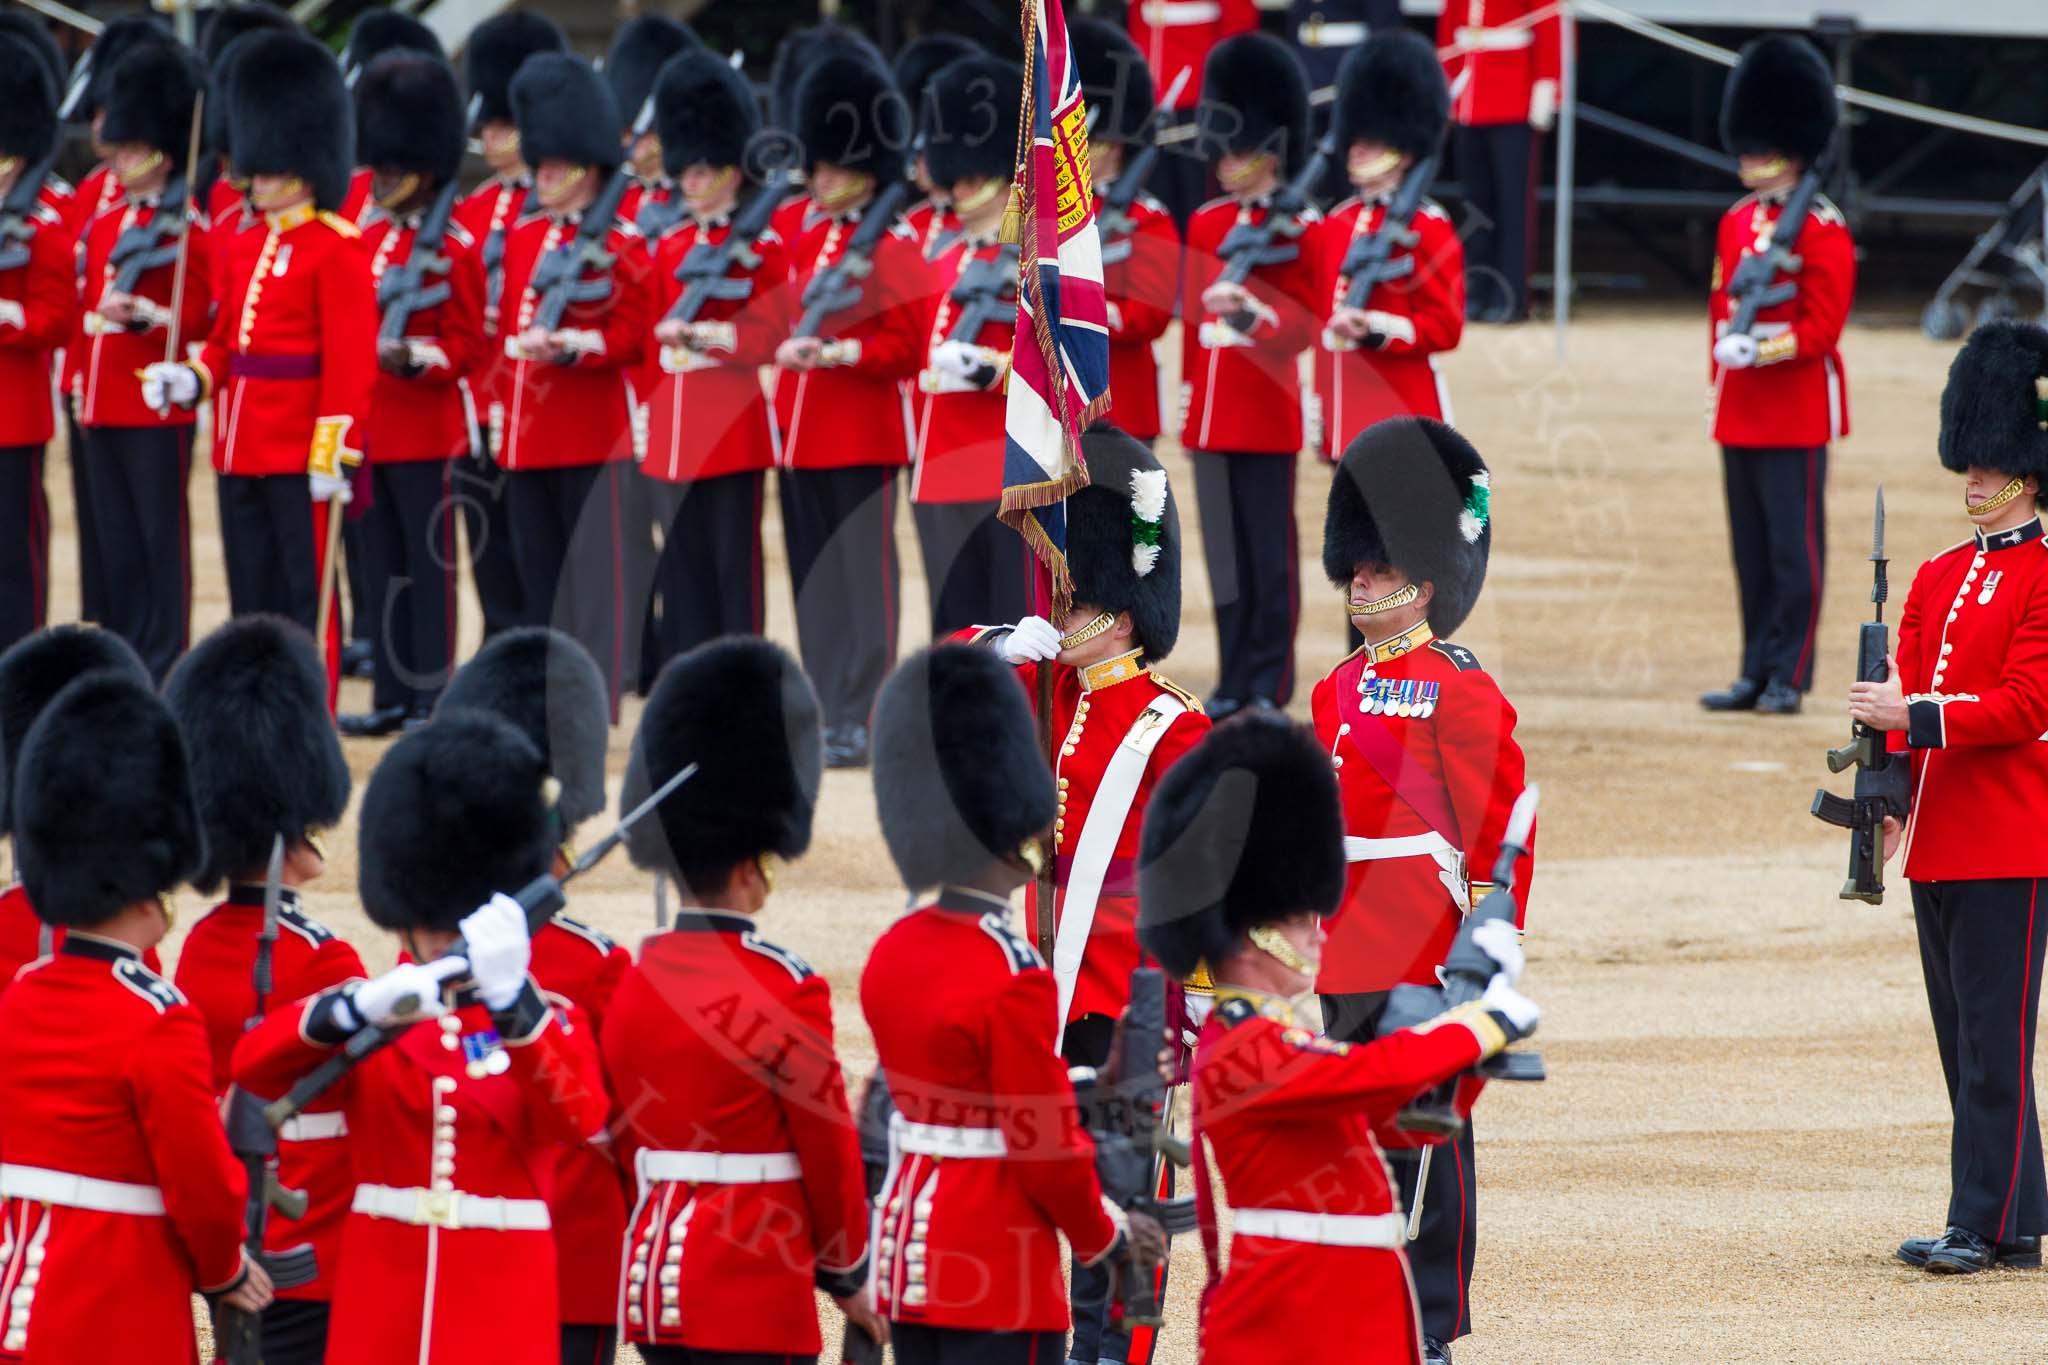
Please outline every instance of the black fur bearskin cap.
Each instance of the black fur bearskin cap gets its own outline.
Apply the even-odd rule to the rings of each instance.
[[[610,168],[622,160],[622,122],[610,88],[587,61],[570,53],[541,53],[528,58],[510,84],[510,102],[520,138],[522,160],[535,169],[545,160],[558,160],[574,164]]]
[[[1226,152],[1245,153],[1270,152],[1278,158],[1283,178],[1293,175],[1308,160],[1310,133],[1309,79],[1298,55],[1282,41],[1264,32],[1248,32],[1226,39],[1211,50],[1204,66],[1198,124],[1203,154],[1215,159]]]
[[[1735,155],[1784,155],[1810,167],[1832,140],[1841,113],[1832,73],[1820,52],[1804,39],[1785,35],[1769,35],[1746,45],[1725,86],[1720,122],[1721,139],[1726,150]]]
[[[30,726],[58,693],[71,682],[89,672],[111,671],[149,685],[150,675],[133,649],[115,633],[88,626],[67,624],[46,628],[22,639],[0,654],[0,834],[10,832],[12,775]]]
[[[599,667],[583,644],[563,632],[545,627],[521,627],[498,633],[453,675],[436,706],[436,718],[464,709],[483,711],[510,723],[533,744],[562,788],[557,805],[566,834],[606,806],[605,767],[610,721],[609,690]]]
[[[1974,465],[1996,470],[2012,477],[2038,476],[2048,483],[2048,330],[2028,322],[1996,321],[1977,328],[1953,360],[1942,396],[1938,452],[1944,468],[1961,473]]]
[[[463,50],[465,84],[475,105],[475,123],[510,122],[513,116],[509,93],[511,82],[526,59],[536,53],[568,51],[568,42],[560,27],[543,15],[527,10],[509,10],[484,21],[471,34]]]
[[[396,49],[382,53],[364,67],[353,88],[357,119],[357,158],[364,167],[414,173],[442,187],[458,176],[467,145],[467,123],[461,94],[453,69],[441,58],[412,49]]]
[[[678,53],[662,67],[655,83],[656,129],[661,145],[664,168],[673,178],[690,165],[735,166],[750,170],[748,149],[761,127],[760,107],[752,88],[744,76],[707,49],[697,48]]]
[[[1450,115],[1450,95],[1443,69],[1430,42],[1408,29],[1374,33],[1344,59],[1337,76],[1337,118],[1339,146],[1362,140],[1380,143],[1419,160],[1440,150]]]
[[[1325,572],[1334,586],[1347,586],[1360,562],[1385,562],[1399,567],[1415,582],[1436,585],[1427,616],[1433,633],[1449,638],[1470,615],[1484,582],[1492,535],[1491,475],[1477,451],[1457,432],[1435,419],[1398,417],[1374,424],[1350,442],[1335,473],[1327,503],[1323,555]]]
[[[1067,498],[1068,559],[1073,579],[1073,600],[1112,612],[1131,612],[1136,640],[1149,664],[1165,659],[1177,642],[1181,603],[1181,540],[1177,504],[1162,465],[1146,445],[1104,421],[1083,433],[1082,447],[1091,482]]]
[[[943,189],[972,178],[1009,180],[1015,168],[1023,73],[1019,64],[979,55],[955,61],[933,74],[926,88],[927,110],[934,115],[921,144],[931,182]]]

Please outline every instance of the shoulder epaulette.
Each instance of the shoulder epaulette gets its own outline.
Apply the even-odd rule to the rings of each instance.
[[[1418,215],[1432,217],[1446,221],[1450,221],[1450,217],[1446,210],[1435,200],[1424,198],[1418,206]]]
[[[1141,205],[1156,212],[1164,214],[1171,213],[1167,206],[1155,196],[1148,192],[1141,190],[1136,202]]]
[[[1482,666],[1473,653],[1462,646],[1446,640],[1436,639],[1430,642],[1429,647],[1450,661],[1458,671],[1481,671]]]
[[[1196,213],[1204,212],[1219,205],[1236,202],[1233,196],[1227,195],[1219,195],[1198,206]]]
[[[448,237],[463,246],[471,246],[475,244],[474,236],[461,224],[451,220],[447,225],[446,232]]]
[[[306,914],[302,909],[292,906],[280,906],[278,913],[278,922],[280,926],[292,931],[316,949],[335,938],[333,932]]]
[[[60,193],[68,195],[76,195],[76,188],[74,184],[62,176],[52,173],[45,177],[44,186]]]
[[[558,913],[550,920],[554,925],[582,939],[602,955],[609,955],[616,946],[615,941],[595,927],[564,914]]]
[[[1012,975],[1033,968],[1042,968],[1044,964],[1035,947],[1027,940],[1015,932],[994,912],[979,917],[979,926],[1005,952]]]
[[[1155,683],[1163,690],[1184,703],[1189,711],[1198,714],[1204,714],[1203,704],[1199,698],[1154,668],[1151,675]]]
[[[613,230],[618,231],[630,237],[639,237],[643,236],[637,224],[629,220],[621,218],[616,220],[613,224]]]
[[[900,218],[891,225],[889,232],[889,236],[915,244],[918,238],[916,233],[907,222]]]
[[[175,1006],[186,1004],[186,998],[177,988],[137,960],[125,957],[113,964],[113,975],[123,986],[146,1001],[160,1014]]]
[[[338,214],[323,210],[317,214],[317,219],[336,233],[346,239],[359,239],[362,233],[359,226]]]
[[[1247,1000],[1238,996],[1231,996],[1215,1004],[1213,1013],[1227,1027],[1233,1027],[1259,1017],[1259,1011]]]
[[[1812,216],[1815,221],[1836,225],[1846,226],[1846,220],[1841,210],[1824,195],[1816,195],[1811,212]]]
[[[752,929],[739,935],[739,942],[748,949],[770,959],[785,969],[799,983],[815,974],[808,962],[795,952],[763,939]]]

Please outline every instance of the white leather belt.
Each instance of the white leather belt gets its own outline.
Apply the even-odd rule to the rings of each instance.
[[[47,1204],[102,1212],[161,1217],[166,1211],[162,1190],[155,1186],[102,1179],[57,1170],[17,1164],[0,1164],[0,1198],[23,1198]]]
[[[1145,21],[1157,27],[1189,26],[1214,22],[1222,17],[1221,0],[1146,0],[1141,12]]]
[[[336,1112],[302,1113],[286,1120],[278,1129],[278,1135],[281,1140],[301,1142],[334,1139],[347,1136],[349,1131],[344,1113]]]
[[[918,383],[920,391],[930,395],[987,392],[985,388],[949,371],[926,368],[919,372]]]
[[[721,367],[722,362],[694,349],[680,346],[664,345],[659,350],[660,365],[663,371],[670,374],[685,374]]]
[[[635,1156],[635,1168],[642,1185],[658,1182],[701,1184],[763,1184],[798,1180],[802,1177],[799,1159],[795,1152],[734,1153],[641,1149]]]
[[[1431,831],[1415,835],[1386,838],[1371,838],[1347,836],[1344,841],[1346,861],[1351,863],[1450,853],[1455,851],[1440,834]]]
[[[417,1226],[504,1231],[547,1231],[551,1225],[547,1206],[543,1200],[477,1196],[453,1190],[430,1190],[416,1187],[398,1188],[368,1182],[357,1186],[351,1208],[356,1212]]]
[[[960,1159],[986,1159],[1001,1158],[1007,1154],[1006,1140],[1000,1129],[954,1127],[901,1120],[895,1127],[899,1149],[904,1153]]]
[[[1234,1211],[1233,1234],[1332,1246],[1360,1247],[1395,1250],[1405,1243],[1403,1220],[1400,1214],[1346,1215],[1275,1209],[1241,1209]]]
[[[1369,33],[1368,25],[1361,22],[1326,22],[1318,24],[1302,24],[1298,30],[1298,37],[1302,47],[1348,47],[1364,43]]]
[[[1533,45],[1534,35],[1531,27],[1505,28],[1493,28],[1462,26],[1455,29],[1454,42],[1457,47],[1469,51],[1501,51],[1522,49]]]

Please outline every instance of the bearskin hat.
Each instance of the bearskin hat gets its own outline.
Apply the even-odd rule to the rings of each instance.
[[[52,88],[60,92],[66,92],[70,67],[48,26],[39,15],[22,8],[10,7],[0,10],[0,39],[16,39],[35,52],[49,74]],[[64,98],[68,104],[69,98],[67,93]]]
[[[207,857],[191,881],[201,892],[264,865],[277,835],[291,843],[340,821],[348,802],[352,781],[329,713],[326,667],[310,636],[299,626],[276,616],[252,615],[234,619],[208,636],[181,659],[164,683],[164,699],[186,740],[192,781],[206,835]]]
[[[566,832],[606,807],[605,765],[609,731],[610,704],[608,687],[598,666],[582,643],[560,631],[545,627],[524,627],[498,633],[453,675],[436,706],[436,718],[464,708],[488,712],[512,724],[535,746],[562,788],[557,805]]]
[[[810,683],[798,664],[779,646],[757,637],[730,637],[701,645],[664,667],[642,714],[620,800],[621,813],[632,809],[684,767],[695,762],[698,772],[662,802],[656,819],[643,821],[628,839],[635,865],[669,874],[685,885],[716,882],[738,863],[768,852],[792,860],[808,849],[822,772],[821,710]]]
[[[546,797],[551,787],[544,757],[516,727],[495,715],[467,709],[439,715],[430,723],[402,736],[385,754],[367,783],[359,818],[359,894],[370,920],[386,929],[422,928],[451,930],[495,893],[513,894],[550,869],[558,839],[558,823]]]
[[[1015,168],[1023,73],[1020,65],[979,54],[953,62],[932,75],[926,89],[927,107],[932,116],[922,146],[931,181],[944,189],[964,180],[982,178],[1008,180]]]
[[[664,169],[673,177],[692,164],[747,167],[748,148],[762,125],[759,105],[752,88],[744,76],[714,54],[700,47],[678,53],[663,66],[655,83],[656,129],[661,143]]]
[[[1178,637],[1181,600],[1181,545],[1177,506],[1163,466],[1143,443],[1104,421],[1083,434],[1082,447],[1091,482],[1067,497],[1068,557],[1073,577],[1073,600],[1112,612],[1131,612],[1136,639],[1149,663],[1168,656]]]
[[[874,721],[872,775],[882,833],[905,886],[917,890],[970,881],[1052,824],[1057,805],[1053,781],[1026,697],[1013,671],[990,649],[948,643],[920,651],[897,668],[880,691]]]
[[[1386,562],[1403,570],[1413,582],[1435,584],[1427,619],[1438,637],[1452,635],[1470,614],[1483,584],[1491,544],[1490,473],[1474,447],[1449,426],[1429,418],[1395,417],[1374,424],[1349,443],[1335,473],[1327,504],[1323,554],[1324,569],[1333,585],[1347,585],[1361,562]]]
[[[568,41],[560,28],[550,19],[533,11],[515,9],[490,17],[473,30],[464,49],[464,72],[476,123],[507,122],[514,119],[509,91],[511,82],[525,60],[536,53],[568,51]]]
[[[511,114],[520,134],[522,160],[537,168],[543,160],[559,160],[576,164],[611,167],[621,161],[621,120],[610,88],[588,61],[567,52],[537,54],[524,62],[510,87]]]
[[[1327,916],[1342,899],[1346,873],[1342,804],[1329,756],[1310,730],[1276,715],[1247,713],[1217,727],[1162,776],[1147,807],[1142,828],[1138,879],[1140,944],[1170,972],[1183,978],[1216,963],[1244,932],[1306,912]]]
[[[1245,153],[1270,152],[1279,158],[1283,175],[1292,175],[1307,159],[1309,148],[1309,90],[1307,74],[1297,53],[1271,34],[1256,31],[1233,36],[1214,47],[1205,62],[1198,124],[1204,153],[1213,158],[1228,152]]]
[[[339,69],[330,53],[318,43],[293,31],[255,35],[236,55],[229,93],[233,161],[238,172],[249,177],[267,174],[300,176],[312,187],[318,208],[329,211],[338,210],[346,196],[354,164],[354,112]]]
[[[637,121],[642,108],[653,93],[659,72],[672,57],[702,47],[691,28],[663,14],[647,13],[631,19],[619,29],[603,63],[602,73],[611,88],[620,117],[629,126]]]
[[[41,54],[24,40],[10,36],[0,36],[0,87],[9,91],[9,97],[0,104],[0,155],[20,158],[27,164],[39,163],[54,148],[58,124],[57,110],[59,94]]]
[[[908,42],[897,55],[891,67],[892,77],[920,125],[925,117],[923,99],[931,78],[941,69],[959,60],[980,55],[981,51],[973,42],[959,35],[950,33],[929,33]]]
[[[28,731],[15,771],[14,845],[23,886],[39,918],[52,925],[91,926],[135,902],[150,899],[188,879],[206,855],[204,836],[177,723],[144,679],[103,670],[76,679],[56,695]]]
[[[815,66],[835,55],[864,61],[886,72],[888,63],[871,41],[856,30],[829,21],[792,32],[777,47],[772,60],[769,81],[771,119],[776,127],[793,130],[799,127],[798,92],[805,78]]]
[[[79,625],[59,625],[30,634],[0,654],[0,835],[12,828],[10,796],[15,768],[29,728],[59,691],[88,672],[111,671],[149,684],[150,674],[128,643],[110,631]]]
[[[62,102],[60,117],[65,120],[90,119],[104,108],[111,90],[113,70],[124,56],[139,46],[176,43],[175,37],[166,24],[153,14],[145,13],[137,15],[123,15],[110,20],[72,71]]]
[[[2033,323],[1999,320],[1977,328],[1953,360],[1941,401],[1938,452],[1944,468],[1962,473],[1974,464],[2018,478],[2034,474],[2048,484],[2048,331]]]
[[[908,109],[885,67],[858,55],[829,55],[810,69],[798,88],[795,101],[797,116],[794,126],[810,168],[826,162],[885,182],[902,177],[911,138]]]
[[[1336,122],[1340,147],[1356,141],[1376,142],[1419,160],[1439,151],[1449,120],[1451,93],[1432,44],[1413,31],[1398,29],[1376,32],[1344,58],[1337,76]]]
[[[1825,58],[1808,40],[1788,35],[1770,35],[1748,43],[1726,82],[1720,119],[1721,140],[1732,155],[1784,155],[1811,166],[1831,142],[1841,113],[1833,77]]]
[[[384,52],[363,68],[354,88],[357,122],[357,159],[361,166],[415,173],[443,186],[457,177],[467,147],[466,119],[454,71],[445,60],[419,50],[401,49]]]
[[[376,6],[360,12],[353,25],[341,61],[346,81],[353,86],[377,57],[394,49],[425,53],[446,60],[446,52],[440,40],[431,29],[414,17],[385,6]]]
[[[194,105],[207,82],[207,75],[194,52],[173,43],[146,43],[131,48],[114,65],[98,139],[106,144],[139,143],[156,148],[182,167],[188,149]]]
[[[1124,27],[1096,17],[1074,17],[1069,22],[1071,42],[1087,107],[1092,114],[1099,110],[1091,137],[1107,142],[1138,143],[1150,140],[1158,95],[1146,60]]]

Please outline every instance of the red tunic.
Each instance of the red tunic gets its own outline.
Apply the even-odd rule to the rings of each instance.
[[[1204,205],[1190,219],[1187,232],[1188,251],[1182,282],[1182,306],[1183,330],[1183,384],[1185,411],[1180,440],[1188,450],[1294,455],[1303,445],[1302,405],[1296,357],[1314,341],[1324,315],[1314,253],[1317,216],[1310,211],[1294,260],[1255,267],[1246,285],[1267,311],[1246,336],[1204,310],[1200,297],[1225,268],[1217,250],[1231,228],[1241,221],[1261,223],[1267,210],[1223,196]]]
[[[1529,121],[1533,88],[1538,81],[1558,82],[1561,71],[1560,20],[1549,0],[1445,0],[1438,22],[1437,45],[1440,51],[1457,49],[1443,60],[1453,95],[1452,116],[1460,125],[1475,126],[1521,123]],[[1547,9],[1547,16],[1529,25],[1514,22]]]
[[[592,1039],[575,1018],[550,1007],[526,1036],[501,1040],[486,1008],[471,1003],[437,1021],[423,1022],[360,1066],[335,1088],[350,1128],[359,1201],[377,1195],[404,1202],[415,1221],[358,1210],[348,1214],[328,1345],[330,1359],[357,1361],[432,1360],[437,1365],[556,1365],[559,1359],[555,1236],[543,1225],[554,1145],[594,1140],[604,1129],[608,1105]],[[320,998],[270,1016],[237,1045],[234,1079],[258,1095],[277,1096],[331,1053],[302,1030],[325,1009]]]
[[[97,310],[104,293],[113,287],[117,272],[110,259],[117,240],[131,228],[146,227],[156,219],[161,207],[155,202],[122,201],[89,221],[80,245],[84,308],[77,397],[80,424],[85,427],[190,427],[196,423],[196,410],[173,405],[163,414],[144,403],[135,372],[165,358],[166,330],[160,321],[139,332],[103,321]],[[188,252],[179,328],[180,345],[204,340],[211,311],[211,251],[204,246],[210,224],[195,212],[190,218],[195,238]],[[158,306],[167,317],[177,274],[175,262],[146,270],[136,279],[133,294]]]
[[[501,348],[506,362],[494,373],[491,422],[501,434],[493,443],[500,466],[508,471],[590,465],[630,458],[634,453],[634,380],[652,330],[649,293],[651,265],[645,241],[629,223],[613,223],[607,238],[607,250],[613,254],[609,293],[601,299],[569,304],[560,330],[577,334],[585,343],[567,363],[538,363],[514,354],[518,335],[531,325],[540,299],[529,283],[539,260],[578,233],[578,220],[536,212],[517,222],[507,238],[501,311]]]
[[[1915,575],[1899,622],[1896,656],[1909,707],[1909,730],[1891,735],[1894,747],[1912,752],[1912,813],[1904,842],[1904,874],[1915,882],[2048,876],[2048,848],[2039,835],[2048,807],[2048,651],[2048,545],[2038,518],[2012,531],[1965,541],[1926,562]]]
[[[143,965],[133,948],[74,932],[57,955],[24,972],[0,1006],[0,1165],[120,1182],[129,1200],[155,1199],[159,1212],[117,1211],[44,1201],[33,1188],[0,1201],[0,1303],[6,1304],[0,1358],[30,1362],[118,1361],[197,1362],[191,1296],[195,1289],[222,1288],[239,1274],[245,1177],[227,1144],[209,1080],[204,1021],[177,990]],[[10,1169],[0,1180],[12,1189],[22,1176]]]
[[[847,1293],[865,1277],[869,1213],[859,1146],[834,1046],[829,985],[795,955],[760,938],[750,916],[685,910],[672,931],[645,940],[639,963],[625,977],[604,1030],[604,1056],[623,1110],[616,1139],[621,1163],[631,1171],[640,1151],[793,1155],[799,1176],[742,1183],[643,1180],[623,1253],[629,1277],[622,1303],[627,1341],[721,1352],[813,1356],[822,1349],[813,1292],[814,1276],[841,1276]],[[663,1283],[662,1266],[680,1264],[674,1283]]]
[[[820,329],[831,339],[857,343],[857,355],[847,363],[803,372],[777,371],[774,401],[783,467],[805,469],[908,464],[913,437],[908,385],[923,367],[936,299],[929,270],[908,230],[899,224],[879,242],[858,305],[828,317]],[[858,214],[844,218],[820,217],[790,247],[793,318],[801,321],[801,295],[817,271],[839,259],[858,222]]]
[[[959,223],[950,206],[928,196],[904,212],[903,221],[907,229],[919,244],[921,253],[928,262],[934,261],[950,247],[959,230]]]
[[[61,927],[47,926],[37,917],[22,885],[17,882],[0,887],[0,997],[4,995],[22,969],[45,955],[42,950],[42,934],[47,927],[51,935],[50,945],[53,950],[64,942],[65,930]],[[153,946],[143,952],[143,963],[153,972],[162,974],[161,960]]]
[[[609,1148],[578,1141],[556,1148],[553,1182],[547,1195],[557,1248],[561,1318],[565,1323],[614,1323],[619,1272],[619,1244],[625,1229],[626,1201],[620,1170]],[[595,1049],[618,984],[631,964],[630,954],[601,932],[559,913],[532,937],[532,976],[557,1003],[573,1005],[587,1025],[587,1042]]]
[[[1399,1247],[1327,1245],[1238,1232],[1229,1241],[1227,1267],[1217,1274],[1218,1188],[1235,1210],[1284,1210],[1352,1217],[1390,1216],[1397,1209],[1376,1135],[1417,1095],[1476,1063],[1501,1036],[1497,1023],[1453,1015],[1364,1044],[1339,1043],[1259,1013],[1248,998],[1223,990],[1199,1037],[1191,1079],[1197,1154],[1195,1192],[1211,1273],[1200,1308],[1201,1360],[1219,1365],[1255,1365],[1317,1358],[1342,1341],[1345,1361],[1369,1365],[1414,1365],[1421,1360],[1419,1317],[1405,1254]]]
[[[61,214],[47,203],[39,203],[28,219],[34,228],[23,247],[27,258],[21,266],[0,271],[0,447],[41,446],[54,432],[52,365],[55,354],[72,336],[79,317],[72,238]]]
[[[769,363],[792,322],[787,250],[771,229],[752,248],[760,263],[751,271],[729,266],[726,278],[751,282],[752,292],[744,299],[707,299],[696,320],[720,327],[719,345],[701,351],[652,343],[656,378],[650,388],[648,448],[641,472],[663,482],[684,482],[770,468],[774,462],[774,434],[758,367]],[[699,241],[718,246],[731,235],[729,220],[706,227],[687,215],[657,245],[653,271],[655,323],[665,317],[684,291],[675,273]]]
[[[376,208],[373,196],[373,172],[367,167],[359,167],[353,170],[343,201],[337,212],[340,217],[360,228],[364,226]]]
[[[1388,849],[1368,858],[1355,846],[1342,911],[1331,919],[1317,988],[1321,993],[1378,992],[1400,983],[1433,985],[1462,920],[1461,894],[1474,903],[1488,885],[1513,803],[1525,787],[1524,755],[1513,734],[1517,714],[1468,650],[1433,638],[1425,624],[1383,647],[1376,662],[1360,647],[1317,684],[1311,699],[1314,727],[1337,769],[1348,837],[1369,840],[1414,839],[1452,847]],[[1351,733],[1369,726],[1384,726],[1401,752],[1417,793],[1452,829],[1440,830],[1382,778]],[[1534,866],[1524,861],[1513,891],[1524,913]],[[1406,651],[1384,657],[1398,643]]]
[[[376,307],[361,233],[347,221],[306,207],[270,215],[224,242],[225,263],[211,332],[196,363],[215,408],[212,466],[223,474],[270,476],[306,474],[317,422],[341,421],[343,449],[361,451],[375,376]]]
[[[1316,387],[1323,409],[1323,444],[1318,453],[1333,462],[1359,433],[1386,417],[1412,415],[1451,420],[1449,395],[1435,356],[1458,346],[1465,318],[1463,250],[1454,225],[1438,205],[1425,200],[1409,223],[1415,246],[1396,249],[1395,258],[1413,258],[1414,270],[1404,278],[1376,286],[1363,306],[1368,312],[1386,315],[1385,345],[1372,349],[1349,342],[1345,350],[1333,350],[1327,333],[1315,353]],[[1341,265],[1353,242],[1378,230],[1387,212],[1384,201],[1368,206],[1353,198],[1332,211],[1318,235],[1318,263],[1327,316],[1342,305],[1351,282]]]
[[[1203,67],[1210,49],[1223,39],[1257,27],[1259,15],[1255,0],[1133,0],[1127,11],[1128,32],[1151,70],[1157,88],[1163,93],[1184,70],[1191,73],[1173,107],[1178,110],[1192,110],[1200,101]]]
[[[262,886],[233,885],[226,900],[196,920],[179,952],[175,983],[204,1017],[211,1058],[213,1089],[223,1096],[232,1084],[232,1055],[255,1009],[253,969],[262,916]],[[282,1183],[309,1196],[306,1217],[292,1221],[273,1209],[266,1222],[266,1249],[278,1252],[311,1245],[319,1277],[305,1286],[278,1292],[285,1299],[331,1300],[343,1229],[354,1187],[349,1143],[336,1099],[314,1104],[306,1120],[295,1123],[280,1137],[278,1174]],[[284,890],[272,958],[273,988],[265,1008],[275,1010],[366,973],[354,947],[305,914],[296,891]]]
[[[948,294],[973,262],[998,260],[1003,249],[995,240],[972,241],[962,237],[932,264],[932,284],[939,297],[927,340],[927,360],[917,376],[916,427],[911,495],[915,503],[990,502],[1002,496],[1007,366],[1013,343],[1015,319],[1014,298],[972,336],[957,339],[983,347],[1000,357],[991,387],[977,388],[935,367],[930,354],[951,338],[960,309]]]
[[[371,398],[367,451],[375,462],[409,462],[450,458],[470,449],[472,415],[463,384],[486,354],[482,325],[484,280],[478,248],[469,231],[451,220],[440,252],[450,263],[444,276],[426,278],[428,289],[444,283],[450,292],[446,300],[410,314],[404,336],[423,365],[418,373],[404,377],[378,368]],[[372,285],[380,283],[387,269],[402,267],[409,260],[419,224],[416,218],[402,225],[378,210],[365,228],[364,241],[370,253]]]
[[[801,193],[786,199],[770,217],[771,229],[783,243],[794,244],[814,225],[823,221],[824,217],[808,193]]]
[[[1760,310],[1754,335],[1761,346],[1758,363],[1744,370],[1725,370],[1710,359],[1712,436],[1720,444],[1738,447],[1813,447],[1849,434],[1848,395],[1839,342],[1853,298],[1856,272],[1853,241],[1839,209],[1818,197],[1794,248],[1805,264],[1796,274],[1780,273],[1772,283],[1794,282],[1798,290],[1790,300]],[[1736,310],[1726,288],[1742,258],[1750,254],[1776,221],[1783,202],[1747,196],[1731,208],[1720,221],[1711,291],[1709,352]]]
[[[484,351],[465,386],[486,432],[491,422],[490,402],[501,381],[500,372],[507,367],[500,335],[504,251],[510,228],[522,217],[531,182],[525,177],[508,178],[492,176],[458,202],[453,215],[477,244],[484,281],[482,324]],[[495,419],[502,424],[501,412]]]
[[[1094,1174],[1092,1142],[1077,1123],[1065,1065],[1052,1046],[1057,1021],[1055,981],[1030,945],[1008,928],[1000,902],[951,888],[897,920],[879,939],[862,974],[861,1003],[901,1118],[950,1130],[993,1130],[1000,1137],[973,1139],[1004,1150],[999,1157],[967,1158],[900,1152],[878,1197],[880,1235],[874,1250],[873,1278],[878,1307],[891,1320],[945,1327],[1038,1332],[1063,1330],[1070,1324],[1060,1233],[1085,1264],[1100,1260],[1118,1235]]]
[[[1164,206],[1147,194],[1131,205],[1132,234],[1120,242],[1104,242],[1104,275],[1109,327],[1110,420],[1134,437],[1148,442],[1162,433],[1161,375],[1154,345],[1173,320],[1181,261],[1181,241],[1177,226]]]
[[[75,188],[54,175],[46,178],[40,200],[59,213],[74,244],[81,244],[86,227],[98,214],[120,203],[123,192],[121,184],[105,163],[98,163]],[[59,382],[61,392],[71,396],[77,389],[85,339],[81,328],[75,327],[66,344]]]

